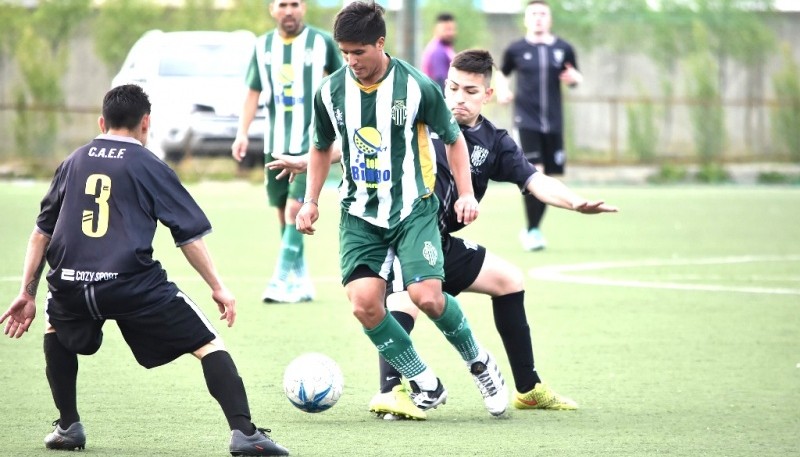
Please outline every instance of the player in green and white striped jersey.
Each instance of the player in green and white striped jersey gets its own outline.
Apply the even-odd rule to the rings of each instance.
[[[347,64],[324,80],[314,97],[314,143],[310,150],[305,203],[296,217],[297,229],[303,233],[314,234],[313,224],[319,216],[317,201],[329,169],[334,140],[340,142],[344,172],[341,186],[340,263],[343,281],[355,315],[382,356],[410,381],[414,403],[422,409],[434,408],[445,401],[447,392],[432,370],[422,362],[409,337],[392,315],[386,313],[384,306],[386,283],[393,260],[398,259],[409,295],[413,302],[430,317],[470,367],[482,367],[472,375],[487,381],[481,384],[499,396],[503,382],[496,364],[487,364],[491,357],[476,341],[456,299],[442,292],[443,258],[437,222],[438,199],[433,195],[435,180],[435,153],[430,139],[429,128],[444,141],[459,196],[456,206],[459,221],[469,224],[477,217],[478,204],[473,194],[466,143],[436,84],[406,62],[392,57],[384,52],[386,29],[381,5],[356,1],[337,13],[333,35]],[[505,412],[506,399],[496,413]]]
[[[268,114],[268,127],[264,133],[264,151],[268,161],[275,155],[285,154],[294,155],[307,153],[309,146],[309,129],[312,113],[312,97],[323,78],[343,65],[342,58],[330,36],[303,23],[306,7],[305,0],[271,0],[269,8],[277,23],[277,28],[258,38],[247,76],[248,89],[236,139],[232,146],[233,157],[241,162],[246,153],[248,142],[247,132],[257,110],[259,100],[263,100]],[[291,183],[276,179],[277,172],[265,169],[266,190],[270,205],[277,208],[282,238],[280,254],[273,274],[262,297],[265,302],[293,302],[313,299],[313,285],[308,277],[303,254],[303,238],[295,227],[295,218],[305,192],[305,178],[298,179]]]

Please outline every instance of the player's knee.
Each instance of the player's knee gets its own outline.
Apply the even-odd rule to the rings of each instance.
[[[502,289],[499,295],[505,295],[518,292],[524,290],[524,273],[518,268],[514,266],[505,270],[503,279],[500,283]]]
[[[379,324],[383,319],[385,315],[385,312],[383,306],[370,306],[363,302],[354,301],[352,312],[358,321],[366,328],[373,328]]]
[[[430,316],[435,316],[440,315],[444,305],[444,296],[439,292],[438,294],[430,293],[424,293],[415,295],[412,299],[415,305],[426,314]]]

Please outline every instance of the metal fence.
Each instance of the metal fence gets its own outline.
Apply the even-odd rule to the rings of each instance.
[[[704,103],[698,100],[608,96],[567,96],[565,103],[566,131],[565,138],[571,163],[628,164],[642,162],[641,158],[629,143],[628,107],[650,105],[654,108],[652,122],[657,135],[654,161],[671,161],[694,162],[698,157],[691,117],[691,109]],[[28,147],[21,150],[18,142],[20,113],[15,106],[0,104],[0,161],[29,160],[58,161],[99,133],[97,119],[100,113],[100,106],[29,107],[22,111],[29,119]],[[718,133],[725,137],[723,153],[719,160],[730,162],[745,162],[786,161],[790,155],[775,138],[771,130],[772,113],[781,105],[777,100],[724,100],[719,103],[724,114],[724,131]],[[483,112],[500,127],[513,131],[511,106],[490,103]],[[57,129],[52,140],[41,141],[49,132],[44,131],[45,116],[55,115]]]

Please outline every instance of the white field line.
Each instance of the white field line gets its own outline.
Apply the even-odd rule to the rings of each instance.
[[[693,265],[712,265],[765,262],[793,262],[800,261],[800,255],[789,255],[785,256],[746,256],[692,259],[658,259],[634,261],[602,262],[597,262],[568,265],[556,265],[537,267],[528,271],[528,275],[533,279],[558,282],[592,285],[661,289],[724,292],[733,292],[763,294],[790,295],[800,295],[800,289],[790,288],[747,287],[727,286],[711,284],[685,284],[669,282],[645,281],[603,278],[581,275],[571,275],[574,273],[613,269]]]

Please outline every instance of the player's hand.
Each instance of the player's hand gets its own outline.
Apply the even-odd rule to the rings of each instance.
[[[249,143],[249,140],[246,135],[237,135],[231,147],[232,152],[232,156],[236,161],[241,162],[246,155]]]
[[[573,204],[573,209],[578,212],[585,214],[594,214],[612,212],[617,212],[619,211],[617,207],[609,205],[607,205],[602,201],[595,201],[591,202],[587,201],[584,201]]]
[[[319,217],[319,211],[316,203],[306,202],[302,206],[295,218],[296,229],[303,234],[313,235],[315,231],[313,225]]]
[[[563,83],[570,85],[574,85],[580,82],[582,78],[581,79],[580,73],[569,63],[565,63],[566,68],[560,73],[559,78]]]
[[[458,222],[467,225],[477,219],[479,212],[479,205],[473,194],[467,194],[459,197],[454,206]]]
[[[267,168],[271,170],[282,170],[275,179],[282,179],[288,175],[289,182],[293,182],[296,175],[307,172],[308,160],[307,154],[296,156],[281,154],[273,154],[274,160],[266,164]]]
[[[7,310],[0,317],[0,323],[5,322],[7,318],[8,320],[4,329],[4,334],[12,338],[19,338],[28,330],[35,316],[36,312],[35,298],[25,294],[20,294],[11,304]]]
[[[234,324],[236,316],[236,311],[235,306],[236,302],[235,297],[229,289],[223,285],[220,288],[212,291],[212,298],[217,303],[220,314],[220,320],[226,320],[229,328]]]

